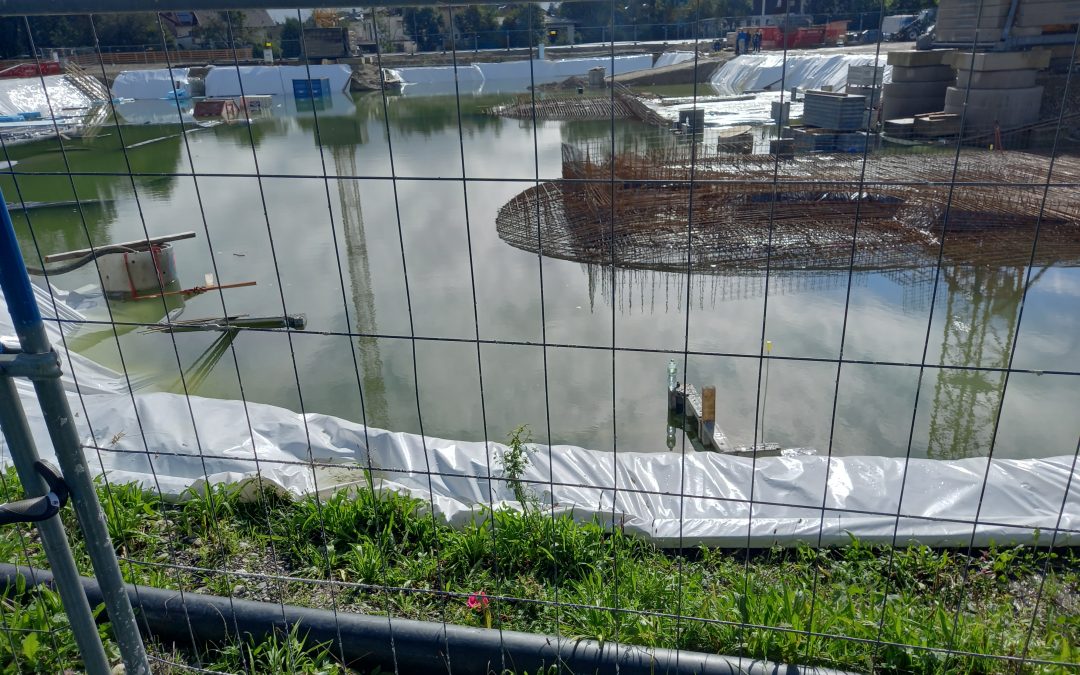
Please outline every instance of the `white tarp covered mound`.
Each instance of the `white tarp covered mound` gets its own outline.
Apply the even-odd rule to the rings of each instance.
[[[112,95],[117,98],[133,99],[137,100],[160,99],[168,97],[176,88],[188,88],[188,68],[167,69],[158,69],[127,71],[121,72],[115,79],[111,87]]]
[[[669,51],[661,54],[652,66],[657,68],[681,63],[695,59],[695,53],[691,51]]]
[[[741,55],[721,66],[711,78],[711,83],[718,94],[727,95],[782,89],[789,92],[794,86],[802,90],[817,89],[828,86],[838,91],[846,84],[848,66],[855,65],[885,64],[885,58],[869,54],[815,54],[771,52],[766,54]],[[885,66],[884,82],[891,82],[891,66]]]
[[[1080,481],[1072,480],[1073,495],[1061,512],[1073,465],[1073,457],[1009,460],[972,459],[953,461],[868,457],[743,459],[711,453],[607,453],[569,446],[533,446],[524,480],[539,502],[582,521],[598,518],[667,547],[706,545],[730,547],[788,545],[798,541],[844,544],[854,535],[871,542],[914,541],[938,546],[999,543],[1049,542],[1055,533],[1058,545],[1080,544]],[[172,497],[205,483],[248,482],[258,474],[296,496],[363,482],[361,468],[373,467],[378,488],[408,493],[432,504],[438,514],[454,525],[465,524],[491,506],[517,505],[496,461],[506,446],[445,440],[377,429],[322,414],[303,415],[274,406],[163,393],[124,393],[123,378],[77,355],[64,354],[65,376],[77,425],[86,445],[104,449],[87,451],[91,469],[98,472],[102,464],[114,482],[135,481]],[[46,433],[28,382],[18,384],[42,456],[51,456]],[[0,333],[12,333],[6,309],[0,306]],[[0,445],[0,462],[9,462],[7,445]],[[75,392],[70,370],[78,376],[80,397]],[[58,350],[62,350],[54,324],[49,324]],[[49,312],[50,304],[42,297],[42,312]]]
[[[333,65],[285,66],[218,66],[211,69],[205,77],[206,97],[249,95],[273,95],[292,94],[293,89],[292,81],[298,79],[329,79],[331,91],[335,93],[344,91],[353,73],[349,66],[341,64]]]
[[[45,118],[79,114],[72,109],[85,108],[91,105],[90,99],[75,87],[62,75],[50,75],[43,78],[38,77],[7,79],[0,79],[0,115],[15,115],[25,112],[39,112]],[[44,79],[45,87],[41,86]]]

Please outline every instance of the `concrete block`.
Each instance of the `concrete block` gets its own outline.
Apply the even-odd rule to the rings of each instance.
[[[891,98],[925,98],[936,97],[943,101],[946,91],[953,83],[948,80],[933,82],[896,82],[888,83],[883,86],[883,97],[886,101]]]
[[[917,114],[942,111],[944,103],[942,98],[937,96],[924,98],[901,98],[883,99],[880,117],[885,120],[893,120],[899,118],[910,118]]]
[[[927,138],[937,138],[957,135],[960,131],[960,115],[948,113],[933,113],[925,115],[919,115],[914,118],[914,128],[913,132],[916,137]]]
[[[947,62],[944,60],[956,51],[946,49],[944,50],[930,50],[920,51],[914,50],[890,51],[887,56],[887,61],[888,65],[913,67],[939,65]]]
[[[889,120],[884,121],[883,126],[883,130],[886,135],[896,138],[909,138],[913,135],[914,119],[909,117]]]
[[[965,129],[990,129],[996,123],[1005,130],[1033,123],[1038,120],[1043,90],[1042,85],[1019,89],[974,89],[966,90],[951,86],[946,94],[944,112],[964,115]]]
[[[917,67],[901,66],[892,66],[892,83],[928,82],[951,81],[955,78],[955,71],[949,65],[934,65]]]
[[[959,51],[954,51],[950,59],[951,65],[958,70],[988,71],[1032,69],[1040,70],[1048,67],[1051,55],[1049,51],[1042,49],[1035,49],[1030,51],[996,52],[975,53]]]
[[[945,0],[939,3],[938,14],[939,20],[942,16],[949,17],[975,17],[979,15],[993,14],[1005,16],[1013,0],[982,0],[982,2],[973,2],[969,0]]]
[[[968,106],[986,107],[988,106],[1006,108],[1012,107],[1037,108],[1041,100],[1043,86],[1038,86],[1016,89],[972,89],[968,90],[954,86],[948,88],[945,98],[946,105],[955,107],[962,106],[966,102]]]
[[[846,88],[845,93],[864,97],[867,106],[876,108],[880,106],[882,98],[881,89],[867,86],[852,85],[848,84]]]
[[[957,72],[956,85],[957,89],[966,89],[969,85],[973,89],[1018,89],[1035,87],[1037,70],[1033,69],[1018,70],[974,71],[961,70]]]
[[[978,29],[977,36],[974,28],[949,28],[935,27],[935,44],[962,44],[969,48],[974,40],[979,45],[990,45],[998,43],[1001,38],[1001,27]]]
[[[1029,1],[1020,3],[1016,17],[1016,25],[1025,27],[1030,26],[1040,26],[1052,24],[1072,24],[1080,22],[1080,4],[1072,0],[1059,0],[1048,2]]]
[[[981,29],[996,28],[1000,29],[1004,27],[1005,23],[1005,14],[997,15],[984,15],[978,18],[973,17],[967,18],[939,19],[937,26],[943,24],[945,28],[957,29],[962,28],[972,29],[977,27]]]
[[[850,85],[867,86],[879,85],[883,82],[884,70],[884,66],[862,65],[853,65],[848,67],[846,82]]]

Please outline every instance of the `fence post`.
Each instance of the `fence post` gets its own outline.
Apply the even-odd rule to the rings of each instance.
[[[150,675],[150,668],[102,511],[86,461],[73,417],[57,370],[57,376],[33,380],[33,384],[64,480],[68,487],[98,582],[101,586],[106,608],[128,675]],[[29,355],[48,355],[52,351],[21,254],[5,199],[0,192],[0,285],[23,353]],[[32,465],[29,453],[36,453],[32,446],[18,447],[11,445],[12,455],[22,454],[22,461]],[[42,535],[57,536],[62,533],[42,527]],[[65,609],[70,612],[79,610],[76,605],[68,606],[65,601]],[[42,488],[40,479],[27,489]],[[59,541],[54,543],[62,557]],[[74,627],[77,612],[72,618]],[[62,548],[67,548],[66,538]],[[78,591],[83,593],[79,582]]]
[[[110,667],[89,604],[83,590],[63,525],[58,516],[36,523],[47,558],[55,579],[59,594],[87,672],[93,675],[109,675]],[[27,497],[44,495],[49,491],[34,468],[38,455],[13,381],[0,369],[0,428],[7,443],[11,457]]]

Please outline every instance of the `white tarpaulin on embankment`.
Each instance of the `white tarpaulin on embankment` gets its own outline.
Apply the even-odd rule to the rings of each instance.
[[[793,88],[808,90],[830,87],[835,91],[841,91],[847,82],[848,68],[854,65],[885,65],[886,57],[872,54],[827,54],[770,52],[765,54],[741,55],[722,65],[713,75],[710,82],[719,95],[729,95],[763,91],[789,91]],[[883,74],[883,82],[891,82],[891,66],[886,65]]]
[[[710,453],[609,453],[568,446],[532,446],[524,480],[539,502],[583,521],[599,518],[665,547],[704,545],[733,547],[787,545],[800,541],[844,545],[852,534],[865,541],[955,546],[1036,542],[1060,544],[1080,545],[1080,481],[1072,480],[1070,498],[1061,509],[1074,463],[1072,457],[1010,460],[969,459],[953,461],[867,457],[809,457],[746,459]],[[113,482],[134,481],[172,497],[205,483],[248,482],[257,475],[296,496],[363,483],[361,468],[373,467],[379,488],[407,493],[430,503],[451,525],[463,525],[492,505],[515,504],[496,460],[506,446],[445,440],[377,429],[322,414],[303,415],[275,406],[161,393],[127,393],[123,377],[77,355],[63,353],[55,323],[49,323],[54,342],[62,355],[71,404],[93,471],[106,470]],[[18,384],[42,456],[53,454],[28,382]],[[0,307],[0,334],[13,334],[6,307]],[[7,444],[0,446],[0,462],[9,463]],[[51,311],[46,294],[42,291],[42,312]]]
[[[0,115],[15,115],[26,112],[39,112],[45,119],[79,114],[91,105],[90,99],[67,80],[64,75],[49,75],[42,77],[37,76],[24,78],[0,79]]]
[[[188,68],[163,68],[156,69],[124,71],[117,75],[111,87],[112,96],[123,99],[146,100],[164,99],[170,97],[176,89],[185,89],[189,86]]]
[[[558,83],[572,76],[586,76],[591,68],[601,67],[619,74],[652,68],[652,56],[648,54],[633,54],[628,55],[558,59],[517,60],[463,65],[459,66],[407,67],[392,70],[403,83],[403,93],[428,95],[453,93],[457,91],[475,93],[494,93],[500,91],[520,91],[527,86]]]
[[[351,68],[343,64],[287,66],[214,66],[205,76],[205,92],[207,97],[214,97],[248,95],[293,95],[293,80],[328,79],[331,93],[339,93],[345,91],[352,74]]]

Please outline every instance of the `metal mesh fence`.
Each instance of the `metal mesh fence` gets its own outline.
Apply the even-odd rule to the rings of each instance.
[[[964,3],[979,30],[961,41],[955,4],[939,3],[939,52],[886,40],[885,4],[842,3],[726,17],[739,8],[672,4],[669,19],[608,1],[582,3],[560,24],[555,9],[436,5],[426,44],[409,9],[279,11],[299,35],[266,37],[268,64],[237,7],[128,16],[107,2],[54,16],[0,2],[1,35],[26,50],[16,79],[0,79],[0,185],[50,342],[61,358],[67,403],[112,541],[88,535],[83,512],[60,509],[79,573],[100,578],[85,589],[100,622],[110,593],[94,545],[114,550],[153,672],[697,672],[1066,673],[1080,668],[1080,499],[1073,481],[1080,452],[1078,316],[1080,232],[1076,17],[1033,29],[1037,11],[1014,6],[1004,33],[983,34],[1002,3]],[[0,659],[6,672],[96,671],[56,593],[44,529],[13,523],[0,528]],[[287,42],[353,16],[374,50],[327,63],[280,58]],[[41,455],[50,457],[56,419],[28,379],[12,384]],[[118,27],[156,35],[145,70],[99,36]],[[108,662],[143,672],[111,619],[98,625]],[[214,54],[183,43],[187,14],[220,32]],[[818,105],[838,114],[859,94],[855,120],[821,126]],[[0,334],[24,332],[8,286]],[[921,113],[886,114],[932,90],[942,100]],[[6,502],[23,497],[23,473],[0,472]],[[25,450],[8,434],[0,458],[10,468]],[[506,44],[479,45],[485,20]],[[5,337],[0,357],[34,351]],[[408,37],[422,43],[403,55],[387,49]],[[2,384],[27,373],[0,361]],[[567,24],[591,42],[564,46]],[[870,84],[852,81],[855,67],[871,70]]]

